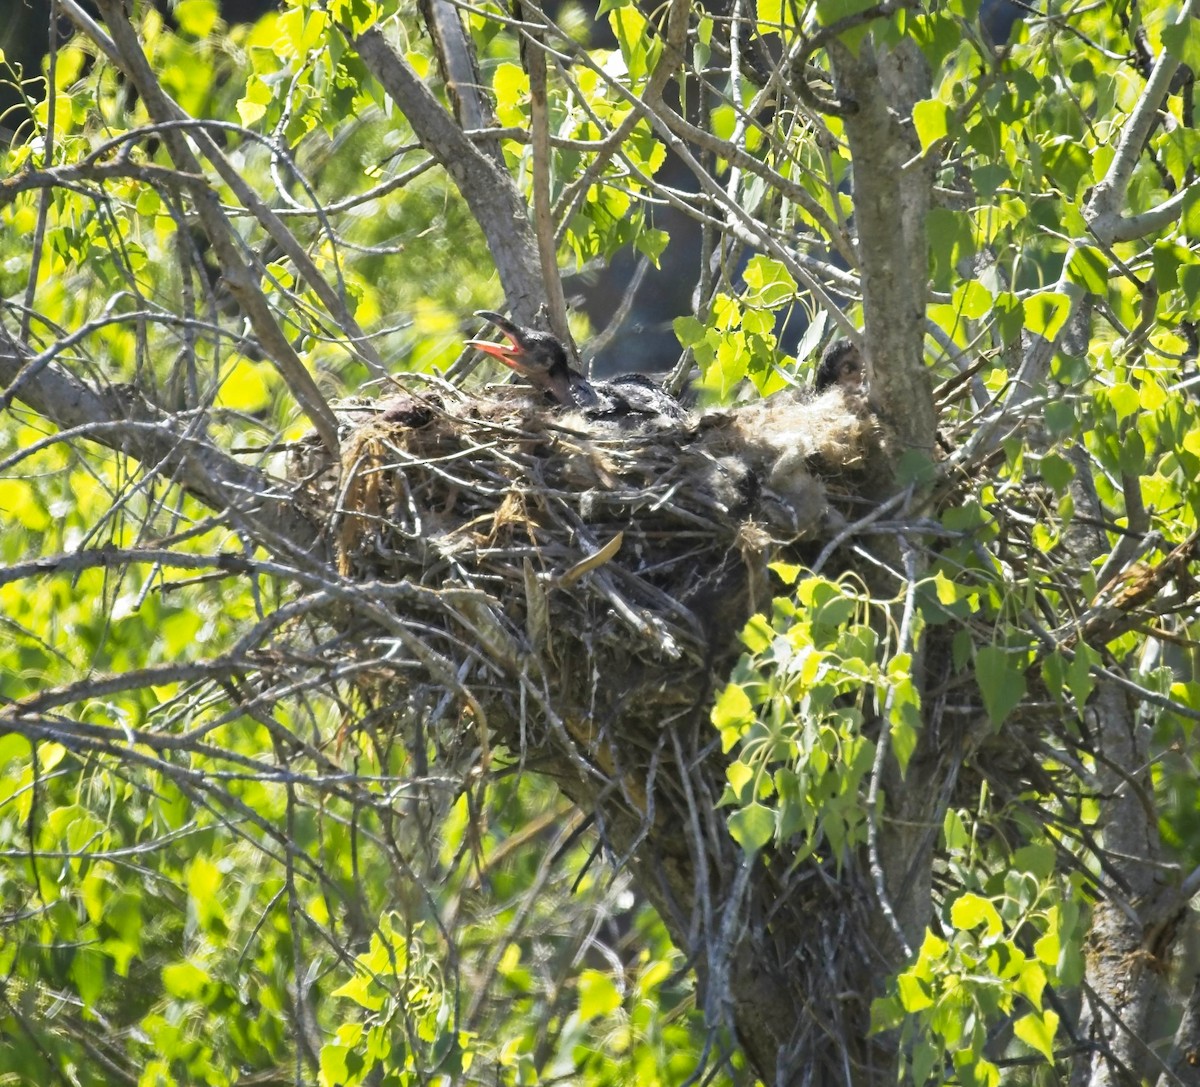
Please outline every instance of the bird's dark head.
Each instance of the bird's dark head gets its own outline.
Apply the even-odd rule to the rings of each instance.
[[[496,326],[508,339],[508,344],[472,339],[466,343],[500,360],[536,386],[545,390],[560,404],[573,403],[571,392],[571,372],[566,349],[560,340],[551,334],[519,326],[494,311],[477,311],[475,315]]]
[[[862,392],[866,379],[866,369],[862,354],[857,346],[850,339],[840,338],[830,343],[823,353],[815,376],[814,387],[816,391],[820,392],[836,384],[841,386],[848,391]]]

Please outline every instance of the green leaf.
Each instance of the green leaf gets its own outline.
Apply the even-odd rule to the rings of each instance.
[[[904,1010],[897,996],[888,996],[874,999],[871,1006],[870,1021],[870,1033],[874,1034],[883,1031],[895,1029],[902,1023],[904,1016]]]
[[[1027,662],[1024,653],[1018,654],[999,647],[987,646],[976,651],[976,677],[988,716],[994,727],[998,728],[1009,714],[1023,699],[1026,689],[1025,671]]]
[[[1184,237],[1194,239],[1200,236],[1200,190],[1193,184],[1186,192],[1180,219],[1181,231]],[[1187,271],[1196,271],[1196,265],[1193,259]],[[1180,272],[1180,286],[1184,286],[1183,272]]]
[[[750,794],[755,775],[753,768],[741,760],[735,760],[726,768],[726,775],[733,796],[739,804]]]
[[[922,722],[919,695],[911,677],[911,656],[904,653],[889,663],[889,711],[888,718],[894,754],[903,777],[916,746]],[[910,674],[892,673],[897,666]]]
[[[713,299],[712,310],[712,324],[715,329],[725,332],[732,330],[740,326],[742,318],[740,306],[736,298],[724,293],[720,293]]]
[[[927,984],[910,972],[905,972],[900,975],[897,980],[900,1001],[905,1011],[911,1013],[917,1012],[933,1006],[934,1002]]]
[[[935,935],[931,930],[927,929],[918,957],[918,965],[922,967],[924,971],[920,976],[927,977],[932,977],[929,964],[944,959],[949,949],[948,942]]]
[[[1191,259],[1191,254],[1186,248],[1173,241],[1159,241],[1154,244],[1152,255],[1155,283],[1161,294],[1174,289],[1178,286],[1178,271],[1181,265],[1187,264]]]
[[[609,973],[587,968],[581,974],[578,985],[579,995],[579,1018],[582,1023],[586,1023],[600,1016],[609,1014],[621,1006],[621,995]]]
[[[70,976],[77,989],[85,1007],[92,1007],[105,991],[106,973],[106,958],[100,951],[92,947],[81,947],[76,950],[70,963]]]
[[[236,411],[253,412],[266,410],[272,402],[273,390],[264,373],[263,369],[245,359],[235,358],[224,373],[216,399],[216,406]]]
[[[996,295],[993,313],[1004,344],[1010,344],[1020,337],[1025,322],[1023,304],[1017,296],[1010,292],[1001,292]]]
[[[1119,443],[1118,462],[1122,473],[1131,476],[1141,475],[1145,466],[1145,444],[1139,432],[1134,429],[1130,429]]]
[[[722,398],[727,398],[736,384],[746,376],[749,362],[749,355],[743,334],[739,332],[729,332],[722,336],[717,346],[714,364],[705,375],[706,383],[714,384],[718,389]]]
[[[636,234],[634,244],[636,249],[647,257],[655,267],[659,267],[659,259],[670,239],[669,233],[646,226]]]
[[[495,96],[497,116],[502,123],[508,125],[520,123],[524,118],[521,107],[529,93],[529,85],[528,76],[520,66],[509,62],[504,62],[497,66],[492,78],[493,92]]]
[[[702,322],[691,316],[682,316],[674,319],[672,325],[677,339],[683,347],[690,347],[704,340],[707,330],[706,326]]]
[[[967,892],[959,897],[952,905],[950,913],[951,924],[957,929],[968,931],[984,923],[989,936],[999,935],[1003,928],[1000,916],[992,902],[988,899],[972,892]]]
[[[799,565],[779,561],[768,564],[769,569],[773,571],[786,585],[794,585],[802,572],[804,568]]]
[[[1034,942],[1034,953],[1038,961],[1053,969],[1057,965],[1061,950],[1061,942],[1058,929],[1054,928]]]
[[[1051,453],[1043,456],[1040,465],[1040,470],[1043,480],[1058,494],[1063,493],[1066,489],[1075,475],[1074,465],[1067,459],[1057,454]]]
[[[763,615],[757,614],[748,620],[740,635],[742,641],[752,653],[763,653],[770,646],[776,634]]]
[[[964,850],[971,844],[971,836],[967,829],[959,812],[951,808],[946,811],[943,821],[943,835],[948,849],[955,850]]]
[[[933,578],[936,594],[940,603],[947,606],[957,603],[963,593],[959,586],[948,578],[940,571],[936,571]]]
[[[952,308],[963,317],[972,320],[978,320],[990,311],[993,303],[993,295],[979,280],[967,280],[955,289],[952,301]]]
[[[912,1082],[919,1087],[927,1083],[932,1075],[935,1067],[946,1058],[942,1046],[938,1044],[927,1034],[923,1034],[917,1041],[912,1050]]]
[[[197,38],[206,38],[217,22],[219,14],[215,0],[179,0],[173,10],[174,19],[182,32]]]
[[[755,719],[753,708],[744,688],[731,682],[724,690],[718,698],[711,715],[713,724],[719,729],[742,728],[752,723]]]
[[[875,0],[817,0],[816,7],[817,19],[820,25],[827,26],[846,16],[859,13],[875,5]]]
[[[913,108],[913,121],[923,150],[927,150],[930,146],[948,134],[951,115],[948,105],[937,99],[926,99],[917,102]]]
[[[1072,253],[1067,270],[1068,279],[1082,287],[1091,294],[1102,295],[1106,294],[1108,283],[1108,262],[1101,250],[1090,246],[1080,246]]]
[[[1194,18],[1188,18],[1181,22],[1174,23],[1163,28],[1161,35],[1163,46],[1170,55],[1189,67],[1194,71],[1200,69],[1200,21]]]
[[[1019,975],[1014,984],[1015,990],[1027,999],[1034,1008],[1041,1012],[1042,1006],[1042,995],[1047,983],[1045,971],[1039,962],[1035,959],[1031,959],[1024,962],[1021,966]]]
[[[1040,881],[1048,880],[1054,871],[1057,857],[1057,852],[1053,846],[1043,842],[1020,847],[1013,855],[1013,863],[1014,869],[1030,873]]]
[[[973,1047],[966,1047],[954,1054],[954,1064],[963,1087],[999,1087],[1000,1081],[999,1068],[992,1062],[977,1056],[973,1051]],[[955,1014],[961,1018],[966,1009],[955,1009]],[[961,1038],[961,1028],[956,1035]]]
[[[371,975],[365,972],[359,972],[330,994],[335,997],[344,997],[371,1011],[379,1011],[385,1003],[385,995],[382,989],[374,984]]]
[[[1023,300],[1022,307],[1025,328],[1031,333],[1052,340],[1056,337],[1067,319],[1070,311],[1070,301],[1065,295],[1055,292],[1041,292]]]
[[[792,300],[796,295],[798,288],[795,280],[783,264],[758,253],[747,264],[743,277],[747,285],[751,290],[747,298],[754,303],[771,307]]]
[[[1078,643],[1074,655],[1066,670],[1066,683],[1075,701],[1077,709],[1082,712],[1094,688],[1095,682],[1091,674],[1091,669],[1100,662],[1100,655],[1096,650],[1084,643]]]
[[[830,644],[834,642],[841,628],[852,620],[859,605],[854,599],[838,594],[821,599],[814,599],[809,614],[814,644],[819,645]]]
[[[67,748],[62,744],[52,741],[39,744],[37,748],[37,754],[40,761],[40,770],[43,775],[55,769],[60,764],[67,754]]]
[[[202,995],[204,988],[210,980],[209,974],[193,963],[185,961],[166,965],[161,972],[164,988],[168,993],[182,999],[197,999]]]
[[[625,61],[630,78],[635,81],[642,79],[647,73],[650,62],[648,52],[649,43],[646,32],[647,19],[634,5],[626,5],[610,12],[608,18],[611,27]]]
[[[325,1084],[347,1084],[358,1081],[352,1075],[349,1065],[349,1059],[352,1054],[352,1047],[330,1043],[326,1043],[321,1047],[320,1056],[320,1083]]]
[[[245,94],[238,101],[236,106],[239,117],[243,125],[249,127],[262,118],[266,112],[266,108],[272,100],[272,90],[257,74],[252,74],[247,78]]]
[[[747,857],[752,857],[772,839],[775,827],[775,815],[770,809],[756,801],[736,811],[730,816],[728,822],[731,835],[742,848]]]
[[[791,5],[784,5],[783,0],[758,0],[756,12],[758,29],[759,34],[764,36],[768,34],[779,33],[786,17],[791,11]]]
[[[907,449],[901,456],[896,472],[897,483],[903,485],[913,483],[919,486],[924,486],[933,482],[937,474],[937,468],[931,457],[925,452],[915,449]]]
[[[331,0],[329,11],[332,18],[337,22],[349,27],[353,36],[361,35],[375,23],[380,15],[379,6],[372,0]]]
[[[1140,396],[1129,382],[1122,381],[1115,384],[1106,391],[1106,397],[1113,408],[1118,422],[1135,414],[1140,408]]]
[[[1043,412],[1043,416],[1048,432],[1052,437],[1057,438],[1067,434],[1073,432],[1078,421],[1077,410],[1072,401],[1065,400],[1053,400],[1046,405]]]
[[[1059,1020],[1058,1015],[1049,1009],[1042,1013],[1033,1012],[1015,1022],[1013,1030],[1016,1036],[1045,1057],[1048,1063],[1054,1064],[1053,1042]]]

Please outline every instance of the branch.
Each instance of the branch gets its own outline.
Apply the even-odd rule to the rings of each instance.
[[[532,324],[546,293],[539,272],[537,244],[530,224],[527,208],[510,175],[476,147],[475,142],[466,136],[402,56],[398,54],[377,26],[357,35],[342,22],[341,29],[368,68],[404,114],[425,149],[438,160],[458,188],[487,241],[515,321]]]
[[[433,43],[444,85],[460,127],[464,130],[487,129],[494,121],[494,117],[483,92],[474,50],[457,8],[447,0],[422,0],[419,6]],[[485,152],[499,165],[504,165],[499,136],[493,136],[484,143]]]
[[[147,468],[176,483],[274,553],[313,558],[320,548],[317,527],[300,513],[278,482],[261,472],[242,464],[209,444],[189,435],[179,421],[160,411],[129,386],[98,390],[55,363],[47,363],[27,377],[28,351],[0,331],[0,386],[22,381],[17,399],[63,430],[76,430],[99,444],[132,456]]]
[[[119,568],[139,563],[186,569],[225,570],[231,575],[253,573],[257,567],[256,563],[237,553],[193,554],[174,551],[166,547],[144,548],[124,548],[112,546],[105,546],[38,558],[0,568],[0,586],[23,579],[66,573],[76,574],[84,570]]]
[[[1142,93],[1123,131],[1115,154],[1105,178],[1096,185],[1084,211],[1084,215],[1093,234],[1103,243],[1130,239],[1119,235],[1123,222],[1120,210],[1125,203],[1134,168],[1156,123],[1161,103],[1170,92],[1172,79],[1180,64],[1179,59],[1169,54],[1164,46],[1155,64]],[[1184,25],[1200,11],[1200,0],[1188,0],[1180,10],[1174,25]]]
[[[528,32],[521,39],[521,52],[530,83],[530,117],[532,165],[533,208],[542,280],[546,290],[546,296],[551,331],[567,344],[571,341],[561,277],[558,269],[556,240],[551,205],[551,153],[549,141],[549,119],[547,99],[547,64],[540,37]]]
[[[330,451],[338,454],[337,421],[314,380],[273,317],[253,271],[240,252],[235,233],[222,208],[218,195],[208,185],[192,187],[198,215],[220,264],[226,283],[246,314],[266,354],[270,357]],[[185,118],[184,112],[162,89],[118,0],[97,0],[111,34],[111,38],[72,0],[62,0],[63,9],[132,81],[141,96],[151,117],[161,123]],[[202,168],[182,132],[166,128],[162,138],[176,166],[185,174],[202,175]]]
[[[1200,189],[1200,182],[1194,182],[1177,191],[1173,196],[1145,212],[1126,216],[1115,213],[1094,219],[1088,225],[1099,240],[1109,243],[1132,241],[1164,228],[1178,220],[1186,204],[1190,203]]]

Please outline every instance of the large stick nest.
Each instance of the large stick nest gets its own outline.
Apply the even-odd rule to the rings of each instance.
[[[402,610],[406,621],[423,620],[422,639],[465,677],[558,674],[570,662],[577,676],[625,677],[633,670],[707,667],[727,655],[740,624],[769,598],[768,563],[783,553],[815,552],[875,495],[887,469],[882,432],[861,398],[836,387],[819,396],[799,390],[733,410],[673,420],[635,416],[597,420],[546,406],[518,388],[502,387],[483,399],[444,389],[436,395],[407,395],[344,412],[354,425],[344,444],[339,483],[309,464],[294,466],[315,501],[333,515],[341,571],[356,581],[410,586]]]

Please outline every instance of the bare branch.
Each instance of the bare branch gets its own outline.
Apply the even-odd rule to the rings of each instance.
[[[1103,213],[1088,223],[1096,237],[1106,243],[1111,243],[1132,241],[1164,228],[1179,219],[1186,205],[1195,199],[1200,186],[1200,180],[1181,188],[1170,197],[1147,211],[1132,215],[1122,215],[1118,212]]]
[[[259,287],[255,270],[246,263],[215,191],[204,185],[191,190],[200,219],[220,264],[226,282],[253,326],[263,349],[273,361],[329,449],[336,455],[338,444],[336,419],[311,375],[272,316],[268,304]],[[160,122],[182,119],[183,111],[162,89],[118,0],[101,0],[99,5],[112,36],[111,40],[72,0],[62,0],[64,10],[131,77],[152,116]],[[162,135],[176,165],[186,174],[202,176],[202,168],[182,134],[168,129]]]
[[[427,151],[437,159],[455,183],[484,233],[515,321],[531,325],[545,294],[538,268],[537,243],[529,221],[526,205],[510,176],[468,139],[400,54],[391,45],[377,26],[359,35],[342,26],[361,58],[405,115]]]
[[[447,0],[423,0],[420,6],[434,45],[445,87],[460,128],[464,130],[484,130],[493,123],[494,117],[482,88],[474,49],[457,8]],[[504,167],[499,137],[492,137],[482,142],[483,148],[498,165]]]
[[[527,31],[521,42],[521,53],[530,82],[530,119],[534,224],[543,284],[545,288],[550,328],[564,343],[570,343],[571,339],[561,278],[558,267],[556,238],[550,202],[551,168],[546,58],[539,38]]]
[[[28,355],[4,333],[0,333],[0,386],[21,380],[20,400],[62,429],[84,428],[97,443],[132,456],[148,468],[157,467],[164,477],[178,484],[273,551],[314,557],[320,553],[317,528],[296,509],[290,496],[276,480],[242,464],[206,442],[189,435],[186,427],[154,407],[129,386],[100,391],[81,381],[56,363],[46,363],[28,380],[21,379]]]

